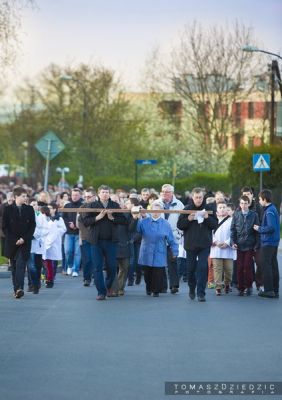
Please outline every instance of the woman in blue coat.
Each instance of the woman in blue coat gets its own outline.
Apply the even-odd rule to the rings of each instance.
[[[164,269],[167,265],[167,246],[170,246],[174,257],[176,258],[178,254],[178,245],[174,238],[172,230],[168,222],[161,216],[164,214],[156,213],[152,213],[151,216],[141,219],[139,212],[137,215],[132,209],[132,214],[135,221],[137,232],[141,234],[142,238],[139,256],[138,264],[144,266],[144,277],[146,285],[146,289],[147,295],[152,295],[157,298],[162,290]],[[152,203],[152,210],[163,210],[163,205],[157,200]]]

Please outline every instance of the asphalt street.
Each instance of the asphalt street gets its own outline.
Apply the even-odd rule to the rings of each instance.
[[[281,299],[263,299],[254,294],[249,297],[238,297],[235,291],[217,298],[213,290],[207,290],[207,303],[189,300],[186,283],[182,283],[178,295],[164,294],[157,298],[146,296],[144,284],[126,288],[126,296],[97,302],[95,286],[83,287],[82,277],[74,278],[58,275],[53,289],[42,288],[38,296],[27,292],[22,300],[13,298],[9,273],[0,273],[0,400],[50,400],[111,400],[153,400],[176,398],[165,394],[165,382],[195,382],[205,381],[214,382],[282,382],[282,348],[281,344],[282,318]],[[187,396],[185,398],[206,399],[207,396]],[[231,396],[218,395],[211,398],[235,398]],[[236,398],[255,398],[250,396],[236,396]],[[278,399],[282,396],[272,396],[267,398]],[[281,252],[278,263],[282,266]]]

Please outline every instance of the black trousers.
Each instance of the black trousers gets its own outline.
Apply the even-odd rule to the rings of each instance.
[[[278,246],[264,246],[260,248],[260,257],[262,269],[263,281],[265,291],[273,291],[278,294],[279,290],[279,273],[277,257]]]
[[[179,288],[179,280],[178,271],[177,258],[173,258],[173,255],[171,250],[168,246],[167,251],[167,257],[168,269],[169,287],[170,289],[175,288]],[[164,268],[163,281],[163,290],[167,290],[168,288],[166,269],[167,268]]]
[[[18,289],[24,289],[24,284],[25,272],[27,264],[27,262],[26,257],[23,257],[23,252],[21,248],[19,246],[19,248],[14,259],[11,259],[11,265],[12,279],[14,290],[15,293]]]
[[[144,266],[144,278],[146,285],[146,292],[155,293],[160,293],[163,289],[163,283],[164,267],[156,267]]]

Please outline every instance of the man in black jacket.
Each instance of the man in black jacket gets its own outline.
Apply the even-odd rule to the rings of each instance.
[[[204,200],[204,193],[202,188],[194,188],[192,191],[192,197],[190,202],[185,206],[184,210],[193,210],[194,212],[188,215],[184,214],[181,214],[178,220],[177,226],[179,229],[184,231],[184,247],[187,253],[187,272],[189,291],[189,296],[191,300],[195,300],[196,288],[199,302],[205,302],[205,291],[208,273],[208,258],[212,241],[212,230],[216,228],[217,224],[217,217],[213,214],[208,214],[207,211],[213,211],[212,205],[207,205]]]
[[[32,206],[26,205],[27,197],[27,193],[25,189],[21,187],[16,187],[13,192],[15,199],[14,203],[5,207],[3,215],[3,223],[2,228],[5,235],[5,256],[10,259],[11,264],[12,278],[14,290],[14,294],[16,298],[20,298],[24,296],[24,283],[25,271],[28,259],[30,258],[31,243],[36,224],[35,219],[35,214]]]
[[[94,275],[94,280],[98,293],[97,300],[105,300],[106,296],[111,297],[112,295],[111,287],[116,275],[117,265],[116,255],[117,255],[118,232],[117,228],[119,224],[126,224],[125,216],[121,213],[112,213],[106,209],[116,209],[120,208],[119,204],[110,199],[110,188],[104,184],[98,188],[98,200],[90,204],[90,208],[102,209],[101,213],[95,212],[85,214],[81,213],[83,222],[85,226],[90,226],[92,235],[91,240],[93,253]],[[106,280],[104,280],[103,271],[104,261],[107,268],[107,275]]]

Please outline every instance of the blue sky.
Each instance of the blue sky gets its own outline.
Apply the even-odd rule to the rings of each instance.
[[[146,0],[37,0],[38,9],[32,10],[26,10],[23,16],[22,53],[17,66],[18,81],[24,76],[33,77],[45,67],[52,62],[62,65],[68,63],[77,64],[81,62],[98,63],[115,70],[119,73],[128,89],[136,87],[147,56],[152,48],[157,45],[163,45],[175,40],[185,24],[192,22],[196,20],[205,25],[232,23],[236,20],[254,28],[254,35],[263,48],[273,52],[282,54],[282,0]]]

